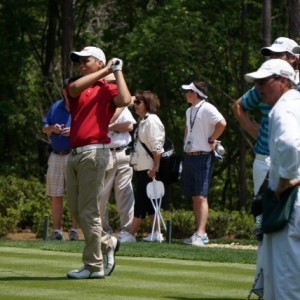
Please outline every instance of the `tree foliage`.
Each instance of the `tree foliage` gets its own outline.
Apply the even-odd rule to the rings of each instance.
[[[0,148],[1,160],[0,171],[2,175],[12,174],[24,178],[34,175],[43,182],[48,152],[47,138],[41,134],[41,120],[51,103],[60,98],[61,80],[63,76],[77,72],[76,67],[69,62],[67,50],[71,47],[78,50],[87,45],[96,45],[103,48],[108,58],[119,57],[124,60],[124,73],[132,94],[139,90],[151,90],[157,93],[161,101],[160,116],[165,124],[167,133],[175,142],[178,152],[182,152],[182,143],[185,124],[185,112],[187,105],[180,89],[180,85],[196,80],[203,80],[209,84],[209,100],[225,115],[228,125],[221,141],[227,150],[224,163],[216,165],[210,199],[210,204],[217,208],[239,209],[244,206],[249,207],[251,200],[252,140],[241,131],[231,109],[232,104],[248,88],[243,79],[243,74],[258,67],[263,60],[258,51],[264,45],[263,26],[263,2],[255,0],[221,0],[217,1],[193,0],[167,0],[163,1],[147,0],[101,0],[69,1],[47,0],[0,0],[0,66],[2,71],[0,77],[1,106],[0,111],[1,129]],[[294,25],[292,34],[288,24],[296,24],[297,20],[292,14],[294,6],[298,12],[299,1],[290,1],[273,0],[271,8],[271,36],[272,40],[279,36],[286,36],[290,33],[294,39],[299,38]],[[171,192],[173,206],[182,207],[183,200],[179,186],[175,186]],[[248,180],[241,186],[241,176],[242,172]]]

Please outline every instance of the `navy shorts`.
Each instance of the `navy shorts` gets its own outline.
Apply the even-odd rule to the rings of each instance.
[[[211,181],[214,163],[215,159],[212,154],[208,153],[209,154],[193,155],[185,155],[183,165],[183,194],[188,197],[197,196],[202,196],[207,197]]]

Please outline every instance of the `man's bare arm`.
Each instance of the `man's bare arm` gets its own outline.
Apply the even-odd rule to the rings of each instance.
[[[234,104],[232,108],[234,113],[236,116],[241,126],[250,136],[256,140],[259,133],[260,124],[259,124],[251,119],[249,115],[242,107],[242,101],[241,103],[242,98],[239,98]]]

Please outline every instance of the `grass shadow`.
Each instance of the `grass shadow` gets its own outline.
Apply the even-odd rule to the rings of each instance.
[[[0,277],[0,282],[2,281],[6,282],[21,281],[60,281],[69,280],[69,281],[71,280],[66,277],[32,277],[13,276],[9,277]]]

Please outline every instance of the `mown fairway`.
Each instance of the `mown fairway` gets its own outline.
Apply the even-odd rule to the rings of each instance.
[[[10,300],[15,299],[24,299],[28,300],[39,299],[68,300],[81,299],[85,300],[94,299],[245,299],[251,286],[255,265],[251,264],[206,262],[200,261],[174,259],[160,258],[117,256],[117,265],[113,275],[103,280],[70,280],[66,278],[67,271],[81,267],[81,253],[58,252],[36,249],[26,249],[10,247],[0,247],[0,299]]]

